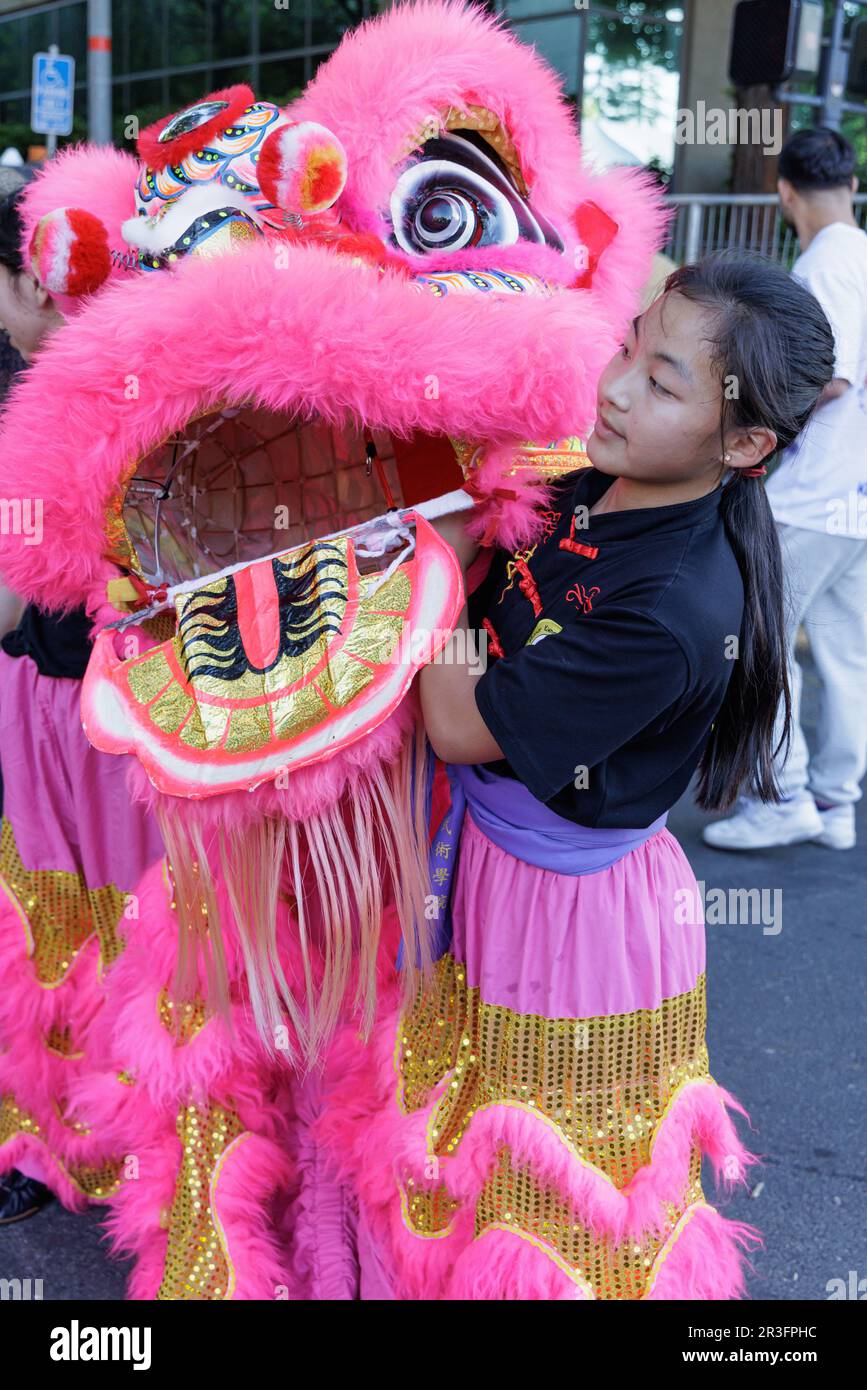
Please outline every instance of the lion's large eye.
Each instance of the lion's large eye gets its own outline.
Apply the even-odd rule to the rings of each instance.
[[[493,154],[460,134],[447,134],[427,141],[401,172],[391,196],[390,212],[395,244],[412,255],[456,251],[472,246],[511,245],[520,239],[535,242],[545,242],[563,249],[559,236],[541,219],[536,217]]]
[[[451,249],[473,243],[481,237],[482,223],[477,205],[458,190],[450,191],[444,190],[425,195],[416,208],[413,218],[412,230],[417,241],[433,248]]]
[[[158,139],[161,144],[167,143],[202,126],[228,107],[229,103],[223,99],[199,102],[175,116],[160,133]]]
[[[432,160],[416,163],[402,175],[392,199],[393,226],[398,244],[406,251],[414,254],[438,251],[450,251],[487,243],[509,244],[517,239],[518,225],[514,213],[503,195],[483,180],[447,161]]]

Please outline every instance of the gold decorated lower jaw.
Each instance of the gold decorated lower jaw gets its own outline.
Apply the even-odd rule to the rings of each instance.
[[[166,734],[176,733],[185,746],[204,752],[220,747],[228,754],[258,749],[274,738],[293,737],[323,722],[331,712],[345,709],[374,681],[378,670],[386,666],[405,632],[405,616],[412,600],[412,583],[401,569],[383,582],[357,575],[355,556],[345,539],[328,544],[326,559],[320,559],[321,542],[305,547],[296,567],[300,576],[309,573],[315,561],[321,583],[333,594],[326,612],[330,625],[303,653],[283,657],[263,675],[251,667],[229,681],[218,674],[188,675],[197,661],[207,659],[213,628],[207,605],[225,596],[228,578],[212,579],[176,598],[178,636],[131,665],[126,679],[133,700],[146,709],[153,726]],[[201,589],[213,595],[200,611],[196,606]],[[342,634],[339,649],[333,645],[334,628]],[[307,679],[318,670],[315,682]],[[285,688],[289,694],[274,694]]]

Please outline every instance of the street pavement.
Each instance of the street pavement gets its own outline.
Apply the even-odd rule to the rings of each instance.
[[[825,1301],[834,1290],[867,1280],[867,1108],[865,1104],[867,881],[867,802],[859,805],[859,847],[840,853],[811,845],[748,854],[722,853],[704,847],[699,837],[704,818],[687,796],[675,809],[670,821],[708,895],[715,889],[756,889],[766,894],[764,919],[708,926],[709,1045],[712,1074],[747,1108],[753,1128],[741,1127],[748,1147],[763,1157],[747,1188],[717,1199],[710,1170],[705,1173],[705,1193],[731,1217],[760,1229],[765,1245],[753,1254],[748,1296],[756,1300]],[[106,1254],[98,1211],[73,1216],[55,1203],[36,1217],[0,1230],[0,1277],[42,1278],[44,1299],[116,1299],[123,1295],[126,1267]],[[805,724],[809,735],[816,706],[816,680],[808,666],[805,678]]]

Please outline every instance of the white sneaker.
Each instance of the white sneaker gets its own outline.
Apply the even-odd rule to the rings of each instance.
[[[711,847],[728,850],[753,850],[794,844],[819,838],[823,831],[823,822],[812,798],[808,796],[779,804],[765,803],[745,798],[739,799],[737,812],[729,818],[708,824],[703,831],[703,841]]]
[[[821,832],[816,841],[823,846],[838,850],[847,850],[856,846],[855,814],[854,805],[843,804],[819,811],[821,826]]]

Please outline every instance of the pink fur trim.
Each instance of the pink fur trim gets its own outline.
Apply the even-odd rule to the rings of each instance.
[[[685,1212],[666,1245],[657,1257],[645,1299],[652,1301],[671,1300],[729,1300],[743,1298],[745,1292],[743,1251],[762,1243],[759,1233],[752,1226],[730,1220],[707,1204],[696,1204]]]
[[[470,517],[467,529],[480,542],[490,545],[492,536],[500,548],[510,551],[521,545],[527,545],[538,539],[543,526],[541,511],[547,504],[551,489],[528,471],[520,471],[508,477],[521,441],[515,441],[505,446],[483,449],[478,461],[473,467],[469,482],[482,497],[489,493],[489,500],[482,500]]]
[[[665,1203],[679,1203],[687,1186],[692,1145],[697,1141],[718,1168],[725,1161],[728,1181],[743,1180],[745,1166],[753,1160],[741,1143],[724,1106],[733,1102],[729,1094],[708,1080],[687,1083],[677,1094],[655,1131],[650,1162],[639,1169],[626,1187],[619,1189],[597,1168],[580,1160],[556,1126],[535,1112],[503,1104],[477,1108],[466,1136],[450,1160],[443,1164],[443,1178],[450,1192],[461,1200],[475,1203],[503,1146],[508,1146],[518,1167],[529,1167],[542,1185],[555,1188],[584,1224],[618,1244],[645,1231],[661,1231],[666,1219]]]
[[[0,1176],[19,1168],[27,1168],[28,1159],[35,1158],[41,1172],[45,1174],[44,1181],[63,1206],[74,1212],[83,1211],[88,1205],[88,1200],[71,1181],[56,1157],[43,1141],[30,1135],[17,1135],[0,1147]]]
[[[516,1165],[531,1168],[537,1181],[558,1191],[581,1222],[615,1244],[648,1231],[661,1232],[667,1220],[666,1203],[680,1203],[687,1188],[692,1147],[698,1142],[726,1186],[744,1179],[746,1167],[755,1160],[740,1141],[725,1107],[745,1113],[731,1095],[708,1078],[685,1083],[674,1095],[655,1131],[650,1161],[620,1190],[596,1167],[581,1161],[554,1123],[522,1107],[500,1104],[478,1107],[456,1153],[440,1161],[436,1175],[429,1172],[428,1123],[448,1077],[444,1078],[427,1107],[405,1115],[398,1107],[393,1050],[397,1019],[385,1018],[366,1050],[348,1030],[337,1039],[328,1060],[328,1102],[316,1130],[348,1181],[353,1181],[378,1244],[390,1244],[403,1297],[420,1297],[422,1288],[448,1289],[454,1260],[470,1235],[472,1210],[503,1145],[510,1147]],[[420,1240],[398,1224],[398,1184],[411,1176],[419,1188],[434,1188],[442,1183],[461,1204],[451,1236],[437,1240]],[[728,1234],[738,1244],[737,1228]]]
[[[40,1125],[39,1137],[23,1134],[12,1138],[0,1150],[0,1163],[5,1171],[15,1165],[15,1154],[31,1150],[43,1157],[54,1175],[48,1182],[64,1204],[77,1211],[89,1201],[70,1180],[67,1170],[78,1165],[97,1167],[116,1156],[111,1136],[80,1101],[79,1087],[90,1079],[92,1062],[88,1054],[88,1041],[104,1000],[104,985],[98,974],[99,944],[94,936],[85,943],[63,981],[53,989],[39,983],[28,954],[22,921],[5,893],[0,893],[0,1046],[0,1096],[9,1095]],[[60,1056],[47,1047],[49,1030],[69,1028],[76,1056]],[[71,1126],[76,1118],[88,1125],[88,1133],[80,1133]],[[116,1103],[123,1089],[111,1078]]]
[[[351,795],[362,779],[376,773],[383,763],[393,763],[416,721],[418,708],[416,688],[412,687],[402,703],[384,722],[360,740],[319,763],[293,771],[285,780],[286,785],[264,784],[249,792],[231,792],[206,800],[184,800],[180,812],[187,822],[209,829],[219,826],[239,830],[260,822],[264,815],[278,815],[302,823],[333,805],[344,795]],[[152,812],[161,798],[140,764],[131,759],[130,786],[134,799],[142,801]],[[177,802],[176,798],[166,798],[167,802]]]
[[[582,1301],[594,1298],[592,1288],[585,1282],[571,1276],[553,1254],[540,1242],[514,1231],[489,1228],[472,1240],[456,1259],[447,1294],[448,1300],[473,1301]]]
[[[742,1299],[745,1292],[743,1252],[761,1242],[757,1232],[750,1226],[727,1219],[707,1204],[699,1203],[688,1208],[656,1258],[644,1299],[648,1301],[702,1301]],[[575,1301],[595,1298],[591,1286],[566,1268],[555,1252],[539,1240],[526,1237],[517,1231],[492,1228],[483,1231],[456,1259],[447,1294],[449,1300]]]
[[[127,1297],[133,1300],[151,1300],[155,1298],[163,1276],[168,1234],[163,1222],[172,1205],[175,1182],[181,1155],[180,1144],[174,1131],[167,1129],[162,1135],[136,1149],[135,1155],[139,1164],[139,1178],[126,1180],[113,1200],[104,1224],[113,1252],[125,1256],[134,1255],[136,1260],[127,1289]]]
[[[235,1282],[233,1298],[237,1300],[273,1300],[286,1297],[294,1283],[287,1268],[285,1252],[279,1250],[269,1219],[269,1200],[290,1182],[291,1170],[287,1157],[280,1147],[257,1135],[248,1132],[237,1139],[226,1153],[211,1187],[212,1210],[223,1231]]]

